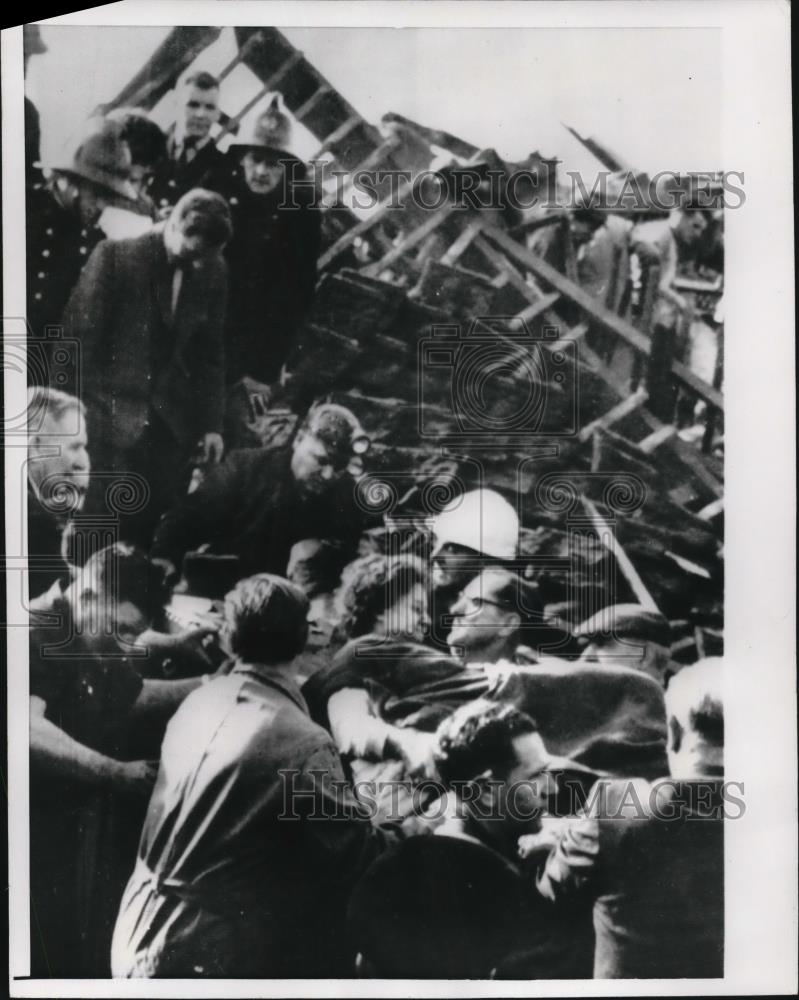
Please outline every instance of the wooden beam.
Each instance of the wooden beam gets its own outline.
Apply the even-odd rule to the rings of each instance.
[[[325,269],[330,263],[350,246],[354,239],[364,234],[381,221],[389,211],[398,209],[396,197],[410,187],[410,181],[402,178],[392,197],[381,203],[372,215],[362,220],[346,232],[319,257],[317,266],[320,271]]]
[[[456,205],[445,205],[444,207],[407,235],[397,244],[380,260],[361,269],[361,273],[371,277],[377,277],[381,271],[390,266],[402,256],[432,233],[447,220],[456,209]]]
[[[719,498],[706,506],[698,512],[697,516],[704,521],[710,521],[724,510],[724,502],[723,498]]]
[[[483,227],[479,219],[469,224],[459,235],[442,257],[440,263],[449,266],[453,266],[468,248]]]
[[[624,576],[640,604],[646,609],[654,611],[659,610],[655,602],[635,568],[621,546],[612,530],[591,500],[585,496],[581,496],[581,501],[589,516],[600,541],[614,556]]]
[[[608,412],[592,421],[580,430],[578,434],[578,440],[582,443],[586,442],[598,430],[608,428],[634,411],[643,406],[648,397],[647,391],[640,387],[633,395],[621,401]]]
[[[535,302],[534,302],[512,318],[509,325],[512,330],[519,330],[525,327],[527,323],[531,322],[546,312],[555,305],[560,298],[560,294],[556,292],[546,294]]]
[[[311,110],[326,96],[331,93],[330,88],[324,85],[317,88],[311,96],[293,112],[294,117],[301,122],[307,113]]]
[[[200,53],[217,39],[222,29],[218,27],[190,27],[184,26],[173,29],[139,71],[106,107],[106,111],[125,106],[138,107],[150,110],[174,86],[181,75]]]
[[[356,114],[350,117],[335,130],[323,139],[320,146],[310,158],[316,159],[322,156],[331,147],[342,139],[365,121],[361,116]]]
[[[662,444],[674,437],[677,432],[676,428],[672,425],[663,425],[659,429],[654,431],[636,445],[642,451],[648,454],[652,453]]]
[[[486,229],[484,235],[511,257],[569,300],[584,310],[596,325],[618,336],[642,354],[650,355],[650,339],[573,282],[499,229]],[[672,372],[685,386],[711,406],[723,411],[724,405],[723,394],[698,376],[682,363],[674,361],[671,367]]]

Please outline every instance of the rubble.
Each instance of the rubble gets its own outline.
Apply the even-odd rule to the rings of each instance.
[[[459,480],[468,490],[484,481],[518,503],[523,530],[523,551],[548,603],[565,607],[572,623],[607,603],[637,599],[661,609],[676,627],[675,657],[687,661],[720,648],[723,599],[723,401],[720,359],[711,385],[677,357],[667,357],[656,374],[677,390],[683,406],[701,415],[697,442],[684,441],[674,420],[655,417],[647,388],[651,349],[647,302],[637,323],[619,306],[620,261],[606,300],[597,299],[577,283],[574,253],[566,238],[567,210],[514,211],[505,199],[490,208],[458,205],[449,196],[436,210],[418,208],[420,185],[447,184],[464,164],[498,171],[506,178],[522,169],[548,171],[552,161],[535,152],[522,164],[510,164],[460,138],[389,112],[374,127],[275,28],[236,28],[240,59],[264,82],[259,97],[279,90],[285,107],[319,140],[319,152],[352,177],[361,169],[409,172],[411,180],[391,190],[378,186],[381,202],[363,216],[358,216],[338,197],[316,176],[325,218],[317,299],[284,383],[273,388],[274,426],[263,434],[274,444],[286,439],[295,423],[286,414],[299,415],[314,398],[326,397],[346,403],[369,429],[373,440],[370,475],[390,479],[394,496],[418,500],[423,482]],[[155,77],[145,68],[114,102],[151,106],[218,29],[176,29],[155,56]],[[526,238],[541,226],[556,226],[565,239],[565,269],[557,270],[527,248]],[[469,378],[485,409],[485,427],[468,417],[470,385],[458,386],[458,363],[469,365],[469,351],[476,351]],[[721,292],[721,276],[702,274],[682,280],[683,294],[712,298]],[[595,138],[586,139],[569,129],[610,170],[632,172],[632,168]],[[542,486],[557,476],[573,503],[542,503]],[[513,433],[515,415],[530,413],[531,392],[540,406],[525,434]],[[433,364],[425,353],[437,339],[452,361]],[[480,369],[479,346],[491,361]],[[609,596],[608,573],[619,589]],[[612,496],[614,479],[624,495]]]

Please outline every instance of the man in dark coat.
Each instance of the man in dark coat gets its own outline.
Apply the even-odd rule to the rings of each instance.
[[[148,193],[159,210],[167,210],[191,189],[200,187],[218,191],[219,181],[228,173],[226,156],[217,147],[210,132],[220,117],[219,98],[220,94],[219,81],[208,72],[201,71],[189,75],[180,85],[177,92],[178,109],[175,124],[167,134],[167,159],[160,164]]]
[[[347,553],[354,554],[364,518],[354,499],[354,484],[349,468],[368,443],[360,424],[348,409],[332,404],[323,404],[311,410],[289,449],[244,449],[230,453],[224,462],[211,472],[197,489],[181,499],[160,521],[152,549],[152,556],[170,564],[172,571],[179,569],[184,554],[205,545],[215,554],[238,556],[241,574],[263,571],[285,574],[292,544],[307,537],[323,537],[340,541]]]
[[[193,457],[194,448],[200,450],[203,463],[221,461],[223,446],[221,434],[224,408],[224,318],[227,294],[226,269],[220,252],[231,233],[230,214],[222,196],[196,189],[180,200],[167,223],[137,238],[102,242],[94,251],[69,302],[64,317],[65,331],[79,339],[82,355],[82,391],[97,430],[98,467],[143,476],[147,486],[122,537],[149,546],[153,526],[176,490],[182,463]]]
[[[738,815],[743,804],[737,797],[728,801],[723,779],[723,677],[721,660],[708,659],[679,671],[667,688],[669,778],[649,784],[645,780],[601,782],[591,794],[591,808],[566,828],[549,857],[538,882],[543,897],[560,903],[581,897],[592,901],[596,943],[593,978],[721,978],[724,973],[724,809]]]
[[[229,198],[235,231],[227,250],[230,278],[230,301],[226,339],[228,395],[227,435],[239,448],[259,444],[246,425],[252,418],[252,397],[256,393],[269,400],[269,385],[279,379],[281,370],[293,350],[314,294],[320,241],[320,214],[313,205],[314,192],[306,178],[306,166],[288,151],[291,134],[289,119],[279,108],[277,95],[270,106],[257,118],[251,135],[232,145],[228,154],[233,164],[229,187],[222,192]]]
[[[49,186],[40,184],[28,188],[26,196],[27,316],[34,338],[43,338],[46,327],[60,325],[64,307],[93,249],[105,234],[96,226],[104,207],[116,199],[135,199],[136,193],[129,181],[131,158],[129,148],[121,137],[119,126],[114,123],[104,123],[82,140],[69,163],[55,169]],[[40,384],[40,374],[29,357],[29,383]],[[76,391],[76,385],[61,385],[57,388]]]

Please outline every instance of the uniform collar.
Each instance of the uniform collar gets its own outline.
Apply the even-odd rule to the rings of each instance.
[[[309,709],[296,681],[282,670],[270,665],[237,661],[230,673],[244,674],[255,677],[263,683],[280,691],[296,704],[305,714],[309,714]]]

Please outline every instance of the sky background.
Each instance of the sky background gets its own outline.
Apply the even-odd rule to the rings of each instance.
[[[722,170],[721,117],[722,84],[720,31],[714,28],[506,29],[283,28],[286,35],[367,120],[377,123],[385,112],[395,111],[430,127],[441,128],[482,147],[493,146],[506,158],[520,160],[533,151],[563,159],[565,168],[591,173],[598,164],[563,128],[562,121],[602,141],[637,167],[647,170]],[[40,30],[50,51],[31,60],[26,90],[41,111],[42,154],[45,164],[55,164],[94,106],[115,96],[171,30],[163,27],[44,26]],[[240,67],[224,83],[221,104],[225,111],[233,115],[258,88],[254,75]],[[232,28],[224,28],[218,41],[198,58],[196,67],[219,71],[235,52]],[[299,156],[311,156],[318,143],[302,129],[296,129],[294,146]],[[173,116],[173,101],[169,94],[153,112],[160,124],[169,125]]]

